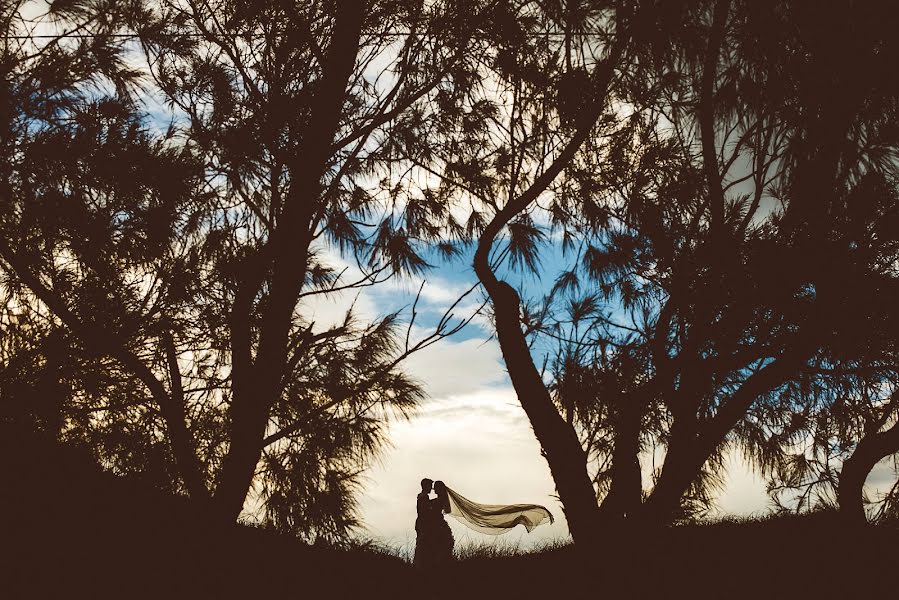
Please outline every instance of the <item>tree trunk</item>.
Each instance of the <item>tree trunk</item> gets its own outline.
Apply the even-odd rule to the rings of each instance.
[[[696,410],[676,415],[668,452],[660,478],[645,506],[642,517],[649,525],[667,525],[676,517],[682,498],[694,481],[705,463],[718,449],[732,429],[736,426],[759,396],[776,388],[789,379],[814,352],[814,335],[796,341],[786,353],[753,374],[720,407],[713,418],[703,423],[699,422]]]
[[[852,455],[844,462],[840,473],[837,494],[840,518],[847,524],[854,525],[861,525],[867,522],[863,499],[863,488],[869,474],[879,461],[899,451],[899,423],[886,431],[864,436],[856,447]]]
[[[149,367],[132,354],[124,350],[112,355],[143,382],[150,391],[154,399],[160,407],[160,412],[166,424],[170,443],[175,459],[176,465],[191,499],[203,503],[209,500],[209,491],[206,485],[205,471],[197,455],[194,439],[187,425],[186,407],[171,396]]]
[[[678,514],[683,496],[696,478],[706,459],[698,460],[696,456],[696,432],[698,424],[694,413],[691,420],[684,415],[675,418],[671,433],[671,438],[659,478],[644,506],[640,517],[641,521],[650,526],[663,526],[671,524]]]
[[[880,458],[877,452],[872,451],[873,446],[865,443],[868,438],[864,438],[859,444],[852,456],[843,463],[839,478],[837,497],[840,517],[843,522],[850,525],[864,525],[867,521],[863,498],[863,488],[868,475]]]
[[[513,287],[497,278],[490,264],[490,255],[495,239],[507,224],[537,199],[570,162],[590,135],[604,108],[609,85],[628,38],[621,32],[611,50],[609,58],[594,70],[592,85],[596,95],[592,104],[575,118],[575,133],[550,166],[539,175],[526,191],[508,201],[485,228],[478,243],[473,262],[476,273],[488,294],[494,307],[497,336],[512,383],[520,402],[528,417],[550,468],[567,517],[571,534],[577,542],[592,543],[596,538],[599,511],[594,488],[586,469],[587,457],[574,430],[557,411],[531,356],[520,319],[520,300]]]
[[[267,243],[247,266],[244,280],[236,298],[232,318],[232,388],[233,394],[230,412],[229,448],[223,463],[215,496],[218,515],[225,521],[234,521],[240,513],[253,480],[262,451],[271,408],[281,392],[287,362],[288,342],[292,316],[305,279],[310,245],[321,209],[322,179],[333,151],[332,144],[339,126],[346,95],[346,85],[354,69],[360,41],[364,4],[353,0],[340,0],[337,6],[334,27],[308,125],[290,168],[292,179],[282,214]],[[269,270],[271,274],[267,307],[262,317],[257,354],[252,358],[252,339],[249,324],[253,303]]]
[[[587,472],[587,457],[574,430],[557,411],[534,363],[521,327],[519,297],[513,288],[505,282],[497,282],[487,288],[495,309],[497,335],[508,371],[520,403],[528,417],[550,468],[568,521],[570,531],[575,541],[589,543],[594,540],[597,530],[599,512],[594,488]]]
[[[639,512],[642,501],[642,474],[639,459],[643,401],[637,394],[622,396],[612,459],[610,490],[600,508],[601,517],[604,523],[618,521],[622,519],[635,517]]]

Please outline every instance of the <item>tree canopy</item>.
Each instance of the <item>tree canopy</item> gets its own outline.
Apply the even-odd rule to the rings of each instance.
[[[543,449],[575,540],[594,540],[602,524],[669,524],[708,510],[729,453],[738,453],[768,479],[772,498],[790,510],[836,504],[850,521],[865,520],[864,482],[875,465],[899,452],[897,413],[897,171],[899,87],[888,75],[899,61],[899,10],[880,2],[834,2],[829,11],[807,2],[720,0],[661,1],[349,0],[251,5],[229,2],[80,0],[52,3],[44,15],[18,3],[3,6],[0,213],[0,395],[3,426],[85,446],[108,470],[140,476],[209,508],[224,522],[234,521],[250,498],[270,525],[310,538],[342,539],[356,523],[355,495],[362,470],[383,444],[389,415],[409,415],[424,398],[423,388],[403,370],[403,359],[466,326],[450,309],[425,336],[410,336],[416,307],[372,318],[351,311],[339,322],[317,323],[308,303],[425,273],[440,262],[465,257],[473,265],[513,387]],[[895,486],[873,515],[895,515]],[[553,285],[515,287],[523,272]]]

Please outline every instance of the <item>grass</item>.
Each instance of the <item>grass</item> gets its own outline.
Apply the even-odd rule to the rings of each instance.
[[[725,519],[710,523],[639,532],[612,532],[593,549],[555,543],[527,551],[498,539],[495,544],[470,544],[457,547],[457,560],[450,570],[424,582],[408,563],[412,548],[391,548],[367,541],[345,548],[310,547],[295,539],[243,524],[222,529],[183,502],[57,456],[37,470],[7,446],[0,455],[7,485],[0,501],[0,577],[3,598],[325,598],[406,599],[455,598],[469,600],[519,598],[561,599],[602,598],[856,598],[894,595],[893,577],[899,532],[885,527],[843,529],[828,514],[754,519]]]
[[[492,542],[470,542],[457,545],[454,553],[457,561],[462,562],[483,560],[516,558],[531,555],[542,554],[567,547],[571,543],[560,541],[547,541],[537,544],[530,548],[525,549],[515,542],[509,542],[499,536]]]

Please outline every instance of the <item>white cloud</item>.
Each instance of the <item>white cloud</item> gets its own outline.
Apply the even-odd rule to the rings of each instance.
[[[376,285],[338,292],[320,293],[308,297],[301,305],[301,309],[314,311],[317,320],[332,326],[342,316],[355,299],[358,316],[370,319],[391,312],[401,310],[407,320],[411,315],[411,309],[419,291],[420,296],[416,309],[420,317],[427,315],[440,317],[457,302],[460,303],[453,309],[454,323],[471,315],[481,306],[482,295],[476,290],[471,290],[475,279],[472,272],[459,280],[452,280],[430,272],[427,276],[394,276]],[[325,247],[317,249],[319,261],[334,270],[341,277],[336,286],[346,285],[365,280],[368,274],[353,260],[346,260],[335,248]],[[378,278],[384,278],[383,272]]]
[[[865,492],[872,501],[879,501],[883,499],[885,495],[889,493],[897,479],[897,473],[894,461],[894,457],[887,457],[876,464],[870,473],[866,481],[865,488]]]
[[[347,311],[352,307],[356,317],[364,321],[372,321],[381,314],[371,297],[363,292],[348,290],[339,292],[333,292],[305,297],[299,304],[298,311],[305,319],[314,323],[313,331],[319,332],[343,323]]]
[[[405,371],[423,383],[431,398],[442,398],[473,393],[484,388],[508,381],[498,344],[493,340],[471,339],[460,341],[447,338],[411,356],[404,364]]]
[[[451,282],[443,278],[435,276],[427,276],[429,277],[417,278],[410,281],[410,287],[414,287],[416,291],[421,286],[421,299],[431,304],[436,304],[448,307],[454,303],[471,288],[471,283],[465,282]]]

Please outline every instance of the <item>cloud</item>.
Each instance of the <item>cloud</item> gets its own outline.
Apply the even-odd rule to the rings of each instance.
[[[301,300],[298,308],[299,312],[305,319],[314,323],[313,331],[318,332],[343,323],[347,312],[351,307],[355,316],[363,321],[372,321],[382,314],[371,297],[358,291],[346,290],[347,291],[333,292],[308,296]]]
[[[421,289],[421,299],[430,304],[434,304],[441,306],[449,307],[471,288],[473,282],[464,281],[458,282],[452,282],[442,277],[430,275],[431,276],[420,278],[416,277],[409,280],[409,287],[415,290]]]
[[[499,347],[495,340],[471,339],[457,341],[451,338],[447,338],[411,356],[404,364],[405,371],[422,383],[431,398],[441,398],[469,394],[483,388],[509,382]]]
[[[355,299],[358,315],[368,319],[385,314],[399,311],[406,320],[411,319],[411,311],[417,295],[421,294],[416,305],[417,323],[426,326],[434,325],[454,304],[458,303],[453,309],[453,324],[470,316],[482,306],[482,295],[472,287],[476,280],[471,272],[457,278],[458,272],[451,268],[447,268],[438,273],[430,273],[426,276],[392,276],[376,285],[332,293],[321,293],[309,296],[303,304],[306,310],[314,310],[317,321],[331,325],[342,319],[346,310]],[[346,285],[365,280],[368,273],[359,267],[354,259],[345,259],[336,249],[329,247],[316,248],[318,260],[341,276],[337,285]],[[483,325],[483,319],[476,319],[478,324]],[[383,272],[378,278],[382,279],[387,275]]]
[[[868,477],[866,481],[866,487],[868,492],[873,496],[878,497],[878,494],[886,493],[892,486],[897,478],[896,471],[893,464],[893,457],[888,457],[875,465]]]

